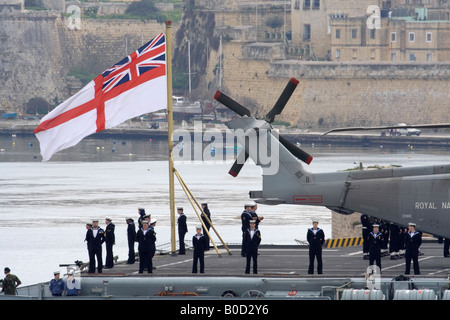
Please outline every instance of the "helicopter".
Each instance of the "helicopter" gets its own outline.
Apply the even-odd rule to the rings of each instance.
[[[280,115],[299,82],[296,78],[291,78],[272,109],[261,120],[252,115],[249,110],[219,90],[213,98],[241,116],[226,122],[227,128],[234,130],[240,129],[246,132],[255,132],[258,145],[264,145],[272,156],[272,162],[268,164],[261,161],[261,148],[254,148],[246,135],[236,137],[243,148],[228,173],[236,178],[249,157],[262,169],[262,190],[249,191],[249,197],[258,203],[273,205],[282,204],[322,206],[338,213],[346,215],[357,212],[404,226],[411,222],[415,223],[417,230],[450,239],[450,165],[442,165],[411,167],[399,167],[378,169],[321,173],[314,173],[307,170],[303,164],[309,165],[313,159],[311,155],[281,136],[271,125],[276,116]],[[396,127],[386,126],[382,127],[361,127],[339,128],[328,131],[324,134],[342,131],[387,129]],[[438,128],[449,127],[450,124],[413,125],[416,128]],[[277,161],[277,170],[268,170]]]

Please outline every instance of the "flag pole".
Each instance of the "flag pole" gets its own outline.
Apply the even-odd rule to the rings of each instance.
[[[166,55],[167,77],[167,110],[168,132],[169,162],[169,186],[170,208],[171,234],[171,253],[174,255],[176,252],[176,245],[175,222],[175,199],[174,192],[175,194],[174,185],[174,167],[172,154],[173,148],[173,119],[172,96],[172,72],[171,49],[171,21],[166,21]]]

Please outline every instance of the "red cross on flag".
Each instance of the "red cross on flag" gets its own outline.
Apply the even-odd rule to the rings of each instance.
[[[164,34],[162,33],[149,42],[95,78],[77,93],[59,105],[43,118],[34,132],[40,143],[41,154],[44,161],[48,161],[54,153],[75,145],[85,137],[94,133],[116,126],[129,119],[148,113],[167,108],[166,44]]]

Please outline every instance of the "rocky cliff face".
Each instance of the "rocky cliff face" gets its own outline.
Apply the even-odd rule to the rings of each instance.
[[[217,51],[219,47],[219,37],[215,31],[215,19],[214,12],[188,10],[184,13],[182,22],[174,38],[173,66],[176,72],[187,74],[189,67],[189,49],[188,40],[190,43],[190,55],[191,73],[196,74],[192,78],[192,88],[198,88],[200,80],[204,78],[209,59],[210,59],[211,50]]]

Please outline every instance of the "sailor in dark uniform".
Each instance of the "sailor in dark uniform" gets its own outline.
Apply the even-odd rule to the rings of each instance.
[[[405,264],[406,262],[405,271],[406,275],[410,274],[410,268],[411,260],[413,260],[414,275],[419,275],[420,273],[418,258],[419,254],[419,248],[422,243],[422,237],[421,233],[415,230],[416,224],[414,223],[409,223],[408,228],[408,232],[406,233],[405,246]]]
[[[207,218],[204,217],[202,213],[202,220],[205,227],[204,228],[206,227],[207,233],[204,229],[203,231],[203,234],[206,239],[207,245],[205,248],[205,251],[209,250],[210,242],[209,236],[208,234],[210,229],[210,225],[211,217],[210,211],[207,203],[201,203],[202,209],[205,214]]]
[[[156,233],[155,228],[157,220],[156,219],[149,221],[149,229],[153,232],[155,236],[155,240],[152,244],[151,255],[152,260],[156,252]]]
[[[207,245],[207,238],[202,234],[201,230],[202,230],[201,226],[197,226],[199,227],[196,227],[196,235],[194,235],[192,239],[194,253],[193,251],[193,262],[192,273],[197,273],[197,268],[198,260],[200,263],[200,273],[204,273],[204,252]]]
[[[367,259],[369,258],[368,253],[369,255],[368,237],[371,231],[372,231],[372,227],[369,216],[364,214],[362,214],[360,218],[362,226],[363,249],[363,259]]]
[[[147,269],[148,273],[152,273],[153,269],[151,251],[152,253],[152,247],[156,239],[155,233],[149,228],[149,222],[143,219],[142,223],[143,227],[137,231],[136,238],[137,243],[138,241],[139,263],[139,273],[143,273],[144,269]]]
[[[106,218],[105,221],[106,226],[105,231],[106,256],[105,263],[105,268],[113,268],[114,264],[113,257],[113,245],[115,245],[115,226],[112,222],[111,218]]]
[[[254,220],[253,219],[252,216],[250,212],[253,205],[254,204],[249,203],[244,205],[244,210],[241,215],[241,220],[242,224],[241,228],[242,232],[242,238],[241,255],[242,257],[246,257],[245,238],[246,231],[250,228],[250,221]]]
[[[87,231],[85,241],[87,241],[88,250],[89,254],[89,273],[95,273],[95,257],[97,260],[97,267],[98,273],[102,273],[103,264],[102,257],[102,245],[105,240],[105,233],[103,229],[98,226],[98,220],[92,220],[92,228]]]
[[[142,221],[144,220],[144,216],[146,216],[145,209],[143,208],[138,208],[139,217],[138,220],[138,230],[141,229],[142,229]]]
[[[179,215],[178,222],[178,226],[179,246],[179,254],[184,256],[185,252],[185,245],[184,241],[185,235],[188,231],[187,226],[187,218],[183,211],[183,207],[178,207],[177,210]]]
[[[307,234],[307,240],[309,244],[309,263],[308,274],[314,274],[314,260],[317,259],[317,270],[318,274],[322,274],[323,267],[322,256],[322,247],[324,243],[325,239],[325,235],[322,229],[318,227],[319,220],[313,220],[313,227],[308,229]]]
[[[383,234],[379,231],[379,225],[374,223],[373,228],[373,229],[370,233],[368,238],[369,246],[369,266],[373,265],[373,264],[375,260],[376,264],[380,270],[381,272],[381,249],[383,246],[384,238]]]
[[[258,207],[256,203],[251,207],[249,212],[252,217],[252,219],[256,221],[256,224],[255,226],[258,230],[259,224],[264,218],[265,217],[259,217],[256,211]]]
[[[135,247],[136,231],[134,221],[131,217],[127,217],[126,220],[127,226],[127,230],[128,250],[128,257],[127,264],[134,264],[135,262]]]
[[[444,239],[443,256],[447,258],[448,257],[450,257],[450,239],[446,238]]]
[[[258,248],[261,241],[261,235],[260,231],[256,227],[256,221],[254,220],[249,221],[250,228],[246,230],[244,238],[245,238],[246,256],[246,266],[245,273],[248,274],[250,273],[250,267],[251,259],[253,259],[253,274],[257,274],[257,268]]]

